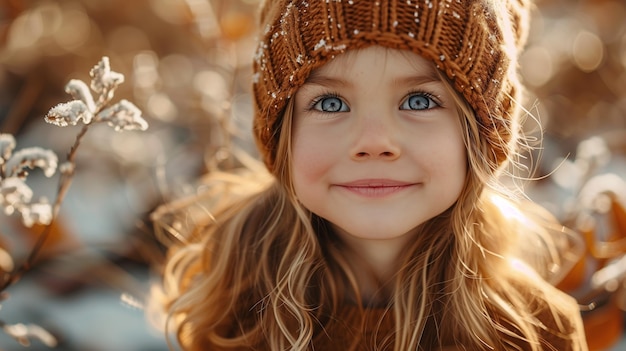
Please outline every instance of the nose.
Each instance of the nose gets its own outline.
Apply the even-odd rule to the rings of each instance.
[[[354,141],[350,151],[351,158],[358,161],[374,159],[385,160],[395,160],[400,156],[401,152],[397,129],[392,124],[392,122],[383,123],[383,121],[377,120],[368,120],[360,122],[354,131]]]

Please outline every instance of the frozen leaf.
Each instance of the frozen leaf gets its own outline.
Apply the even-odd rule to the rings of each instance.
[[[96,109],[95,103],[92,95],[87,84],[81,80],[75,79],[71,79],[65,87],[65,91],[69,94],[75,99],[82,101],[86,105],[89,112],[94,113]]]
[[[78,100],[74,100],[69,102],[59,104],[51,109],[45,117],[46,122],[62,127],[70,125],[76,125],[81,118],[85,124],[90,124],[93,116],[88,107],[83,101]]]
[[[16,208],[20,208],[31,201],[33,195],[33,191],[25,182],[18,178],[13,177],[5,179],[0,182],[0,205],[4,208],[4,212],[8,215],[14,214]]]
[[[0,134],[0,165],[4,163],[11,155],[14,148],[15,148],[16,144],[15,138],[10,134]]]
[[[74,173],[75,167],[74,163],[70,162],[64,162],[59,166],[59,170],[62,174],[67,175]]]
[[[38,147],[30,147],[18,151],[6,162],[5,173],[7,177],[25,177],[28,173],[24,170],[27,168],[31,169],[38,168],[42,169],[46,177],[51,177],[56,171],[58,160],[57,156],[54,152]]]
[[[98,121],[105,121],[117,131],[128,130],[146,130],[148,126],[147,122],[142,118],[141,114],[142,114],[141,110],[132,103],[126,100],[121,100],[121,101],[112,106],[105,109],[98,114]]]
[[[52,220],[52,207],[45,199],[38,203],[29,204],[20,209],[22,216],[22,220],[23,224],[27,227],[31,227],[35,224],[46,225],[50,224]]]
[[[7,335],[12,337],[24,346],[30,346],[30,339],[36,339],[40,341],[44,344],[49,347],[55,347],[57,344],[57,340],[52,334],[41,327],[37,325],[32,324],[26,325],[27,324],[17,323],[19,324],[5,325],[4,324],[3,328]]]
[[[30,203],[33,195],[33,191],[24,181],[28,174],[27,169],[41,168],[45,176],[50,177],[55,173],[58,165],[58,160],[57,156],[54,152],[38,147],[33,147],[22,149],[14,153],[11,152],[15,146],[15,139],[9,134],[0,134],[0,147],[5,155],[8,155],[8,161],[3,158],[3,162],[0,175],[0,205],[3,209],[6,215],[10,215],[17,212],[22,215],[23,223],[29,227],[36,223],[43,224],[47,224],[51,222],[52,216],[52,211],[50,206],[45,199],[37,203]]]
[[[111,71],[110,67],[109,58],[105,56],[101,60],[96,66],[94,66],[90,72],[90,76],[92,77],[91,85],[91,89],[96,92],[101,93],[111,91],[124,82],[124,75],[117,72]]]

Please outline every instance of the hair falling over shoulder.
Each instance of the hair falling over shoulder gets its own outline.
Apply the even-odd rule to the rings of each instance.
[[[237,186],[215,177],[239,196],[210,208],[211,221],[196,228],[186,243],[171,247],[164,273],[164,289],[169,328],[176,333],[178,342],[184,350],[309,350],[315,348],[316,341],[337,323],[335,317],[349,295],[360,299],[354,272],[342,256],[342,244],[322,219],[310,213],[298,203],[289,178],[291,113],[293,106],[288,105],[282,124],[273,180],[256,187]],[[480,137],[478,124],[469,106],[456,94],[461,114],[468,154],[468,174],[464,190],[455,205],[443,214],[422,225],[412,244],[403,251],[387,307],[394,320],[393,334],[378,336],[389,341],[387,350],[433,350],[454,344],[462,349],[481,350],[544,350],[549,340],[561,340],[568,350],[585,350],[574,334],[579,325],[565,317],[572,314],[571,305],[547,280],[555,274],[545,268],[563,265],[558,254],[559,239],[544,226],[552,219],[529,216],[521,203],[508,197],[495,182],[499,170],[490,159],[489,148]],[[558,327],[553,330],[545,326],[545,315]],[[352,348],[360,342],[356,336]],[[254,181],[246,178],[241,184]]]
[[[186,350],[249,349],[257,345],[263,345],[268,349],[306,349],[315,329],[316,312],[321,304],[328,306],[334,299],[310,286],[325,286],[324,292],[336,290],[326,265],[308,215],[295,205],[281,186],[275,182],[261,189],[252,190],[249,194],[225,205],[220,204],[210,216],[215,219],[192,234],[189,242],[171,249],[164,273],[164,292],[169,313],[167,327],[174,326],[180,345]]]

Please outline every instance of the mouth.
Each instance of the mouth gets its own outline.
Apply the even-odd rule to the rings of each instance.
[[[389,196],[409,189],[418,185],[418,183],[414,183],[384,179],[365,179],[344,183],[334,185],[339,188],[360,196],[375,198]]]

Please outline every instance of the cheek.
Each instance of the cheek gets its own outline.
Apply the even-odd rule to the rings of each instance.
[[[292,145],[293,166],[294,180],[294,184],[311,183],[323,177],[328,171],[332,163],[331,157],[336,154],[336,150],[333,152],[332,144],[321,138],[305,133],[294,133]]]
[[[448,134],[439,136],[430,143],[429,150],[424,154],[428,155],[428,168],[430,169],[431,175],[441,180],[445,180],[450,184],[451,188],[455,188],[462,186],[467,172],[467,161],[466,148],[461,135],[455,134]]]
[[[438,160],[439,166],[440,171],[447,173],[461,173],[465,175],[467,164],[466,150],[464,144],[460,143],[451,143],[438,151],[438,155],[434,158]],[[437,153],[433,154],[437,155]]]
[[[424,165],[428,170],[430,180],[443,186],[443,190],[454,193],[462,187],[466,177],[467,169],[465,158],[457,155],[452,155],[449,153],[432,153],[433,157],[428,160],[431,161]]]

